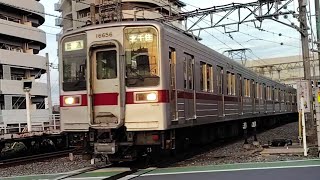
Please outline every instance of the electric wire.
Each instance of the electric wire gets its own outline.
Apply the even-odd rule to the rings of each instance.
[[[286,37],[292,39],[299,40],[300,42],[300,38],[293,37],[291,36],[281,34],[283,33],[278,33],[268,30],[262,29],[258,29],[261,31],[269,33],[275,35]],[[251,28],[257,29],[256,27],[251,25],[246,24],[242,24],[248,27],[252,27]],[[197,7],[189,3],[184,3],[195,8],[199,9],[201,7]],[[227,17],[226,19],[236,22],[239,22],[235,20]],[[223,16],[216,14],[215,15],[222,17],[223,17]]]

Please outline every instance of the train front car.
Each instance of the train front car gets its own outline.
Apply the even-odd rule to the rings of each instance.
[[[166,120],[169,96],[164,78],[159,78],[163,76],[162,68],[160,44],[160,26],[154,25],[150,25],[128,26],[98,26],[84,30],[84,34],[77,33],[68,35],[62,38],[61,51],[62,55],[61,72],[61,125],[64,132],[68,132],[71,145],[81,144],[96,154],[106,156],[112,161],[134,160],[140,152],[150,151],[153,146],[161,147],[161,131],[166,129]]]

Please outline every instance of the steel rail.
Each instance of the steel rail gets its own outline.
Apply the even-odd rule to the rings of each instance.
[[[3,167],[7,166],[11,166],[17,164],[25,163],[34,161],[39,160],[50,158],[56,158],[61,157],[67,155],[72,152],[74,152],[77,150],[75,149],[66,149],[68,150],[64,150],[48,153],[46,153],[34,155],[22,157],[6,159],[4,160],[0,160],[0,168]]]

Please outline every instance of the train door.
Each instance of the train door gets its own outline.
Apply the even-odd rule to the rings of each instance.
[[[196,97],[194,85],[194,58],[193,56],[188,54],[184,54],[184,81],[186,82],[184,82],[185,100],[184,105],[185,103],[185,118],[188,124],[194,122],[189,120],[194,120],[196,117],[195,105],[196,103]]]
[[[91,65],[92,63],[91,72],[91,93],[90,93],[92,109],[92,122],[93,126],[99,126],[116,127],[124,123],[124,114],[125,96],[124,73],[124,68],[123,61],[121,61],[119,53],[119,45],[115,42],[109,42],[97,47],[91,49]]]
[[[170,102],[171,110],[170,108],[171,117],[170,117],[172,122],[178,122],[179,118],[178,116],[177,103],[177,96],[176,79],[176,52],[174,48],[170,48],[169,54],[170,72]]]

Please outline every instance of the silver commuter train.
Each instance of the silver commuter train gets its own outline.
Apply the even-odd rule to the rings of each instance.
[[[189,35],[162,23],[150,21],[140,21],[136,22],[119,22],[85,27],[65,34],[60,41],[60,101],[61,123],[62,130],[68,134],[70,146],[83,146],[89,151],[97,155],[103,155],[114,161],[127,160],[133,160],[142,153],[153,151],[175,150],[193,142],[207,142],[220,138],[239,134],[241,129],[241,123],[245,121],[270,122],[274,119],[296,113],[296,90],[292,88],[258,75],[234,61],[199,43]]]

